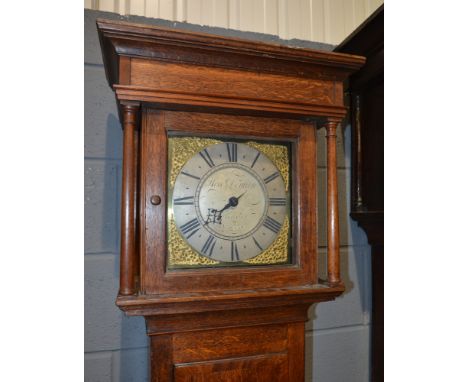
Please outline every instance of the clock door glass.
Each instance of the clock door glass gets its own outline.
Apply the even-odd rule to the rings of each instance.
[[[289,179],[285,182],[284,175],[275,163],[260,146],[237,142],[220,142],[206,145],[196,152],[185,162],[176,175],[170,198],[172,209],[169,213],[169,218],[176,229],[171,232],[178,235],[186,245],[186,256],[198,255],[201,264],[214,265],[248,265],[261,255],[266,253],[284,232],[284,226],[289,216],[289,194],[286,187]],[[289,259],[288,231],[286,243],[283,247],[283,259]],[[180,247],[176,251],[185,250]]]

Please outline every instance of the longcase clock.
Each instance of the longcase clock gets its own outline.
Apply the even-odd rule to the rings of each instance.
[[[295,382],[304,380],[304,330],[308,309],[312,303],[334,299],[345,290],[340,277],[339,239],[336,166],[336,129],[346,111],[343,105],[343,81],[364,63],[363,57],[301,49],[100,19],[97,23],[108,82],[115,92],[124,133],[121,233],[120,288],[116,303],[127,315],[144,315],[151,346],[151,381],[192,381]],[[317,258],[316,130],[323,127],[327,130],[328,279],[319,281]]]

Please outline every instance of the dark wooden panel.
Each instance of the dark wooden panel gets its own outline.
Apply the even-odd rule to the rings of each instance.
[[[228,359],[194,364],[178,365],[175,366],[175,382],[275,382],[300,381],[297,379],[288,379],[288,357],[284,354],[276,354],[270,355],[251,357],[245,357],[237,359]]]
[[[268,353],[278,353],[286,350],[288,345],[288,326],[279,324],[281,325],[275,325],[240,328],[232,328],[217,330],[209,330],[196,332],[178,333],[173,335],[174,362],[179,363],[196,362],[209,360],[261,354]]]

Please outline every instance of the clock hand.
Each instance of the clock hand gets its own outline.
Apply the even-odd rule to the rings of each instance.
[[[245,192],[243,193],[239,196],[237,198],[238,201],[246,192]]]
[[[238,197],[234,197],[234,196],[229,198],[229,203],[231,207],[236,207],[238,204],[239,200],[245,193],[245,192],[243,193],[239,196]]]
[[[205,220],[205,225],[209,223],[210,219],[211,213],[213,213],[214,215],[213,222],[216,222],[216,220],[220,222],[221,221],[222,213],[223,212],[227,209],[231,207],[236,207],[238,204],[239,199],[247,192],[243,192],[240,196],[236,197],[230,197],[228,203],[219,211],[212,209],[210,214],[210,208],[209,210],[208,217],[206,221]]]
[[[229,202],[219,211],[217,212],[221,214],[222,212],[231,207],[234,207],[238,205],[238,201],[245,193],[245,192],[240,195],[241,196],[235,197],[231,197],[229,198]]]
[[[217,212],[221,213],[228,208],[232,206],[231,202],[231,198],[230,198],[228,203],[219,211]]]

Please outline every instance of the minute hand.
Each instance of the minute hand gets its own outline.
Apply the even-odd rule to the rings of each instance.
[[[246,192],[245,192],[243,193],[239,196],[237,198],[238,201]]]

